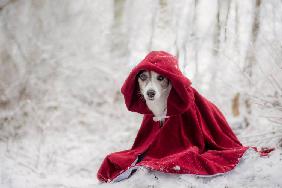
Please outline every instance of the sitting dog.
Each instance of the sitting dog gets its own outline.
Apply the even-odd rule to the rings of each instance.
[[[138,82],[140,90],[140,92],[142,96],[145,100],[148,107],[151,110],[155,117],[154,116],[154,121],[159,121],[163,123],[167,113],[167,99],[169,95],[172,86],[168,78],[153,71],[149,71],[143,70],[145,71],[141,71],[138,75]]]
[[[212,176],[222,174],[232,170],[239,163],[240,159],[248,149],[254,149],[258,151],[256,147],[250,146],[243,146],[233,132],[224,116],[215,105],[199,93],[196,89],[192,87],[190,80],[183,74],[179,68],[177,59],[172,55],[163,51],[153,51],[148,54],[139,64],[134,67],[125,81],[121,89],[128,110],[142,114],[143,118],[138,132],[131,148],[123,151],[111,153],[105,157],[97,174],[97,178],[102,182],[117,182],[125,179],[129,177],[140,167],[144,167],[148,169],[165,173],[184,174],[192,174],[200,176]],[[272,149],[260,151],[260,155],[267,155]]]

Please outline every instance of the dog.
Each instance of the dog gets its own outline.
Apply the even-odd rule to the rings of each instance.
[[[144,70],[138,73],[138,82],[140,90],[140,93],[145,100],[147,106],[153,114],[154,116],[154,121],[159,121],[163,123],[167,113],[167,99],[169,95],[172,85],[168,78],[164,76],[153,71],[150,71]]]

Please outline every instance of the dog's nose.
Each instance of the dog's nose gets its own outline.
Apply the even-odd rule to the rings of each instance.
[[[147,94],[149,98],[153,98],[155,95],[155,91],[151,89],[147,91]]]

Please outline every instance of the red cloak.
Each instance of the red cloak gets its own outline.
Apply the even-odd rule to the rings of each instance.
[[[242,145],[229,126],[223,115],[215,105],[202,96],[191,86],[191,82],[185,77],[179,69],[177,60],[174,56],[162,51],[153,51],[146,56],[130,73],[121,90],[124,96],[125,102],[128,110],[144,114],[143,120],[133,145],[131,149],[123,151],[112,153],[106,156],[97,174],[98,179],[103,182],[119,181],[128,177],[133,173],[138,166],[143,166],[153,170],[170,173],[205,175],[212,175],[224,173],[233,169],[238,163],[244,152],[250,147]],[[162,126],[153,120],[153,115],[146,105],[145,100],[141,100],[138,95],[139,87],[137,82],[136,75],[142,70],[152,70],[167,77],[173,85],[168,98],[167,109],[167,117]],[[267,155],[272,149],[260,151],[260,155]]]

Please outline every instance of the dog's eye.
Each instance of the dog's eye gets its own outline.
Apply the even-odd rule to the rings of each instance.
[[[139,77],[142,81],[145,81],[147,79],[147,75],[143,74],[140,74]]]
[[[158,81],[160,81],[164,80],[164,76],[159,75],[157,78]]]

